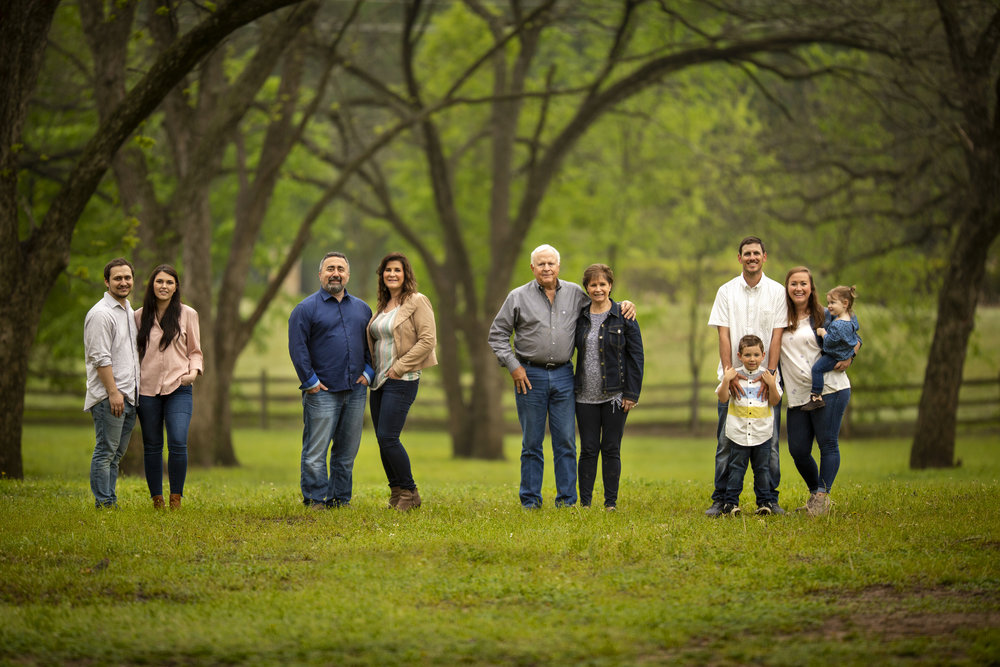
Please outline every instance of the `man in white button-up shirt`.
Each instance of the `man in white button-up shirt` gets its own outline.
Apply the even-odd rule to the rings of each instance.
[[[780,359],[781,337],[788,320],[784,288],[781,284],[765,276],[763,270],[767,257],[763,241],[756,236],[748,236],[739,243],[738,260],[743,269],[740,275],[719,287],[708,324],[718,328],[720,361],[717,378],[721,381],[725,371],[735,365],[738,342],[743,336],[751,334],[758,336],[766,345],[765,366],[772,372],[776,370]],[[713,501],[705,515],[714,516],[721,512],[729,474],[728,467],[730,452],[724,433],[728,403],[719,403]],[[783,513],[777,502],[780,477],[778,439],[780,427],[780,403],[775,408],[774,428],[770,446],[771,452],[770,469],[775,513]],[[742,394],[737,382],[730,390],[737,394]]]
[[[108,292],[87,314],[84,327],[85,356],[87,372],[87,393],[84,409],[91,412],[95,425],[96,443],[91,465],[90,479],[96,507],[100,509],[115,507],[117,503],[116,484],[120,461],[125,453],[135,421],[139,379],[139,361],[136,342],[137,332],[133,310],[127,298],[132,293],[134,270],[130,262],[122,257],[108,263],[103,271]]]

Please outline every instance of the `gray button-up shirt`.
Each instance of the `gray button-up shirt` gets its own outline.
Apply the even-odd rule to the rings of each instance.
[[[582,308],[591,301],[580,286],[559,279],[554,301],[550,303],[543,286],[534,280],[528,283],[511,291],[491,325],[488,338],[491,347],[501,365],[512,371],[523,366],[517,358],[522,358],[538,364],[553,363],[564,363],[571,360],[575,342],[576,323]],[[514,337],[513,350],[510,341],[512,333]]]
[[[139,380],[139,361],[136,342],[137,332],[133,309],[126,299],[125,307],[106,291],[104,297],[87,314],[84,327],[84,339],[87,376],[87,391],[84,410],[88,410],[109,396],[97,373],[97,367],[111,366],[117,388],[132,405],[136,405]]]

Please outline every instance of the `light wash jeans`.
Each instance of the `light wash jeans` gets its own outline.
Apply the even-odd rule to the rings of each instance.
[[[301,463],[301,488],[304,503],[308,505],[323,504],[334,506],[349,504],[352,494],[354,462],[359,449],[368,387],[359,383],[354,389],[339,392],[319,391],[314,394],[303,392],[304,424]],[[327,471],[327,451],[330,447],[329,475]]]
[[[551,370],[534,366],[523,366],[532,387],[526,394],[515,393],[517,412],[522,431],[521,476],[519,495],[521,503],[526,508],[537,508],[542,506],[541,490],[544,470],[543,445],[547,420],[551,435],[557,493],[555,503],[557,507],[574,505],[577,500],[576,484],[577,480],[575,435],[575,389],[572,363],[568,363]]]
[[[95,427],[96,442],[90,469],[90,481],[96,508],[109,508],[117,505],[116,485],[120,462],[124,455],[136,420],[136,408],[126,398],[122,415],[117,417],[112,415],[109,398],[105,398],[90,409]]]

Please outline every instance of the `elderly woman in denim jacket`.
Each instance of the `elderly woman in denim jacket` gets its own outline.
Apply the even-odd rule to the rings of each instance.
[[[577,358],[575,383],[577,424],[580,436],[580,453],[578,465],[579,497],[581,506],[590,506],[596,477],[598,453],[601,458],[606,510],[616,510],[621,467],[620,448],[627,414],[637,404],[641,388],[644,362],[642,339],[637,321],[622,318],[620,304],[610,299],[614,278],[613,270],[605,264],[593,264],[585,270],[582,283],[592,303],[583,309],[577,322],[576,337]]]

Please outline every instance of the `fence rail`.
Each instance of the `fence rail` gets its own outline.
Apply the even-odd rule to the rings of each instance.
[[[714,383],[686,383],[652,384],[647,382],[643,388],[641,408],[629,416],[629,431],[674,434],[698,434],[713,431],[716,419]],[[853,385],[852,399],[843,424],[844,435],[908,435],[913,432],[922,385],[918,384]],[[259,375],[236,377],[231,388],[234,424],[265,429],[301,423],[301,396],[296,377],[275,376],[263,371]],[[85,376],[80,373],[39,372],[31,375],[25,401],[25,423],[89,423],[89,418],[81,409],[85,388]],[[958,415],[959,428],[1000,431],[1000,375],[990,378],[969,378],[962,382]],[[445,429],[447,421],[447,408],[442,385],[434,375],[426,375],[421,381],[421,391],[408,419],[408,428]],[[513,394],[504,397],[504,417],[511,431],[518,430]]]

